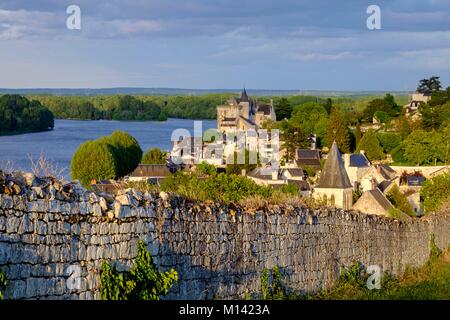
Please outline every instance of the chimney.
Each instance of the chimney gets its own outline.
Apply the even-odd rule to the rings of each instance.
[[[278,180],[278,170],[273,170],[272,173],[272,180]]]
[[[373,177],[371,180],[371,190],[375,190],[377,186],[377,183],[375,179]]]
[[[350,165],[350,156],[352,155],[347,153],[343,155],[344,162],[344,166],[347,167],[351,166]]]

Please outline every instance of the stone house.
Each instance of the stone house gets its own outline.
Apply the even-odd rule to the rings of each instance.
[[[319,181],[314,189],[313,194],[314,198],[326,201],[328,205],[334,206],[338,208],[347,209],[351,208],[353,200],[353,187],[346,172],[342,158],[335,141],[334,141],[324,165],[323,169],[320,175]]]
[[[321,168],[321,164],[320,159],[321,159],[319,150],[315,149],[297,149],[295,153],[295,162],[298,167],[310,167],[315,169],[316,170],[320,170]]]
[[[387,216],[389,211],[394,206],[390,202],[386,197],[384,193],[377,188],[365,191],[352,207],[353,210],[358,210],[365,213],[370,214],[380,215]]]
[[[139,164],[137,168],[128,176],[127,175],[126,180],[134,182],[144,181],[149,183],[156,184],[161,184],[159,183],[174,172],[165,164]]]

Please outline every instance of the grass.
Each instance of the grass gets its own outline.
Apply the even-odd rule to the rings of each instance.
[[[432,252],[430,260],[426,265],[418,269],[408,268],[400,277],[396,277],[385,275],[381,282],[381,289],[377,290],[376,289],[370,290],[366,287],[366,277],[360,274],[356,265],[347,270],[332,289],[320,292],[318,294],[304,297],[303,298],[315,300],[417,300],[450,300],[450,248],[443,253],[436,251]]]

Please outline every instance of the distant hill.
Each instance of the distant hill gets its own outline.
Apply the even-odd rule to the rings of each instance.
[[[47,94],[53,95],[78,96],[110,95],[119,94],[150,95],[166,95],[170,96],[179,95],[191,95],[195,96],[216,93],[240,93],[242,89],[192,89],[170,88],[143,88],[121,87],[115,88],[99,88],[95,89],[85,88],[40,88],[16,89],[0,88],[0,94],[42,95]],[[403,91],[343,91],[321,90],[276,90],[254,89],[247,89],[248,95],[259,96],[280,96],[299,95],[322,96],[363,96],[382,95],[389,92],[395,95],[404,95],[410,93]]]

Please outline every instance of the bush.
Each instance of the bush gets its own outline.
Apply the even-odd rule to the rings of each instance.
[[[144,164],[165,164],[166,162],[166,152],[165,152],[158,148],[152,148],[147,151],[142,157],[141,163]]]
[[[161,184],[161,191],[174,192],[190,199],[203,201],[210,200],[227,203],[236,202],[251,196],[259,195],[266,198],[272,196],[272,188],[258,185],[252,180],[242,176],[234,175],[230,175],[223,173],[210,176],[205,179],[199,179],[198,174],[190,174],[182,172],[178,172],[163,180]]]
[[[217,170],[215,166],[207,163],[208,162],[203,161],[203,162],[197,165],[196,168],[197,172],[198,172],[205,175],[215,175],[217,172]]]
[[[397,185],[394,185],[388,193],[387,196],[388,198],[394,206],[402,212],[412,217],[415,217],[416,215],[414,211],[409,203],[407,198],[405,194],[402,193],[399,189]]]
[[[118,161],[118,176],[124,176],[132,172],[139,164],[141,160],[142,156],[142,150],[139,144],[136,139],[127,133],[123,131],[114,131],[107,139],[108,143],[114,147]]]
[[[442,205],[447,201],[450,201],[450,174],[442,174],[424,182],[420,192],[421,196],[424,200],[424,209],[426,213],[439,210]]]
[[[115,151],[112,146],[102,141],[88,141],[80,145],[80,146],[75,153],[71,161],[71,173],[72,179],[78,179],[83,186],[88,187],[93,179],[99,180],[102,179],[112,179],[118,176],[118,160],[115,154]]]
[[[2,291],[6,288],[7,282],[5,273],[0,268],[0,300],[3,300],[4,297],[3,296]]]
[[[278,267],[274,267],[271,271],[269,269],[265,268],[262,273],[261,278],[261,282],[262,300],[283,300],[288,298],[288,295],[281,281],[281,274]]]
[[[133,267],[130,271],[120,274],[115,267],[113,269],[108,263],[104,262],[102,266],[101,281],[101,288],[100,288],[102,299],[107,300],[159,300],[161,296],[166,295],[170,289],[178,280],[178,273],[173,269],[168,272],[161,272],[157,271],[150,254],[146,248],[144,242],[140,241],[138,245],[136,258]]]

